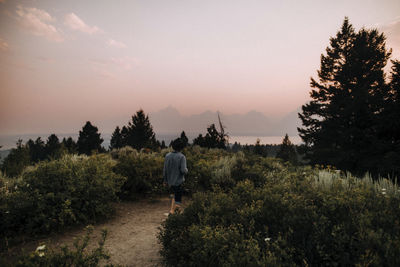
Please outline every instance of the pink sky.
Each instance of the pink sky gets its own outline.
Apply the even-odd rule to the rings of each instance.
[[[319,59],[329,42],[329,37],[334,35],[347,15],[354,27],[375,27],[386,33],[388,47],[393,48],[393,56],[400,59],[400,0],[316,1],[244,1],[172,0],[120,1],[98,0],[88,1],[0,0],[0,134],[10,134],[59,132],[77,132],[87,120],[101,126],[103,121],[126,118],[126,122],[141,107],[149,114],[171,105],[184,114],[193,114],[209,110],[232,114],[257,110],[269,116],[282,116],[296,109],[309,100],[309,81],[311,76],[315,77],[319,64]]]

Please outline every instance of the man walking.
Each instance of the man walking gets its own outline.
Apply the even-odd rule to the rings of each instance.
[[[174,193],[174,197],[171,202],[170,214],[174,213],[176,208],[179,209],[182,203],[182,192],[183,194],[182,183],[185,181],[184,176],[188,171],[186,163],[186,158],[181,152],[184,147],[183,141],[179,138],[173,141],[172,144],[173,152],[170,152],[166,155],[164,164],[163,175],[164,185],[168,184]]]

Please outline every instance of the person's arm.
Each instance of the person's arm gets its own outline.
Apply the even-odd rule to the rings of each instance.
[[[187,174],[188,172],[186,161],[186,157],[183,155],[182,159],[181,157],[180,172],[183,174]]]

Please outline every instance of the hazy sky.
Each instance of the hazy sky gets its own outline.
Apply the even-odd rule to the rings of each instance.
[[[121,119],[125,124],[133,113],[142,107],[147,114],[172,105],[184,115],[218,110],[226,114],[241,113],[256,110],[271,116],[279,116],[291,112],[309,100],[309,81],[311,76],[316,76],[320,57],[329,42],[329,37],[335,35],[346,15],[357,30],[361,27],[376,27],[387,34],[387,45],[393,48],[394,55],[400,59],[400,0],[363,0],[267,1],[245,0],[241,1],[195,0],[157,0],[127,1],[105,0],[82,1],[72,0],[65,1],[45,0],[30,1],[18,0],[0,0],[0,134],[64,132],[77,132],[89,119],[103,131],[110,131],[109,124],[121,125]]]

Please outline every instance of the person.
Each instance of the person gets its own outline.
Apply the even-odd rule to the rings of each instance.
[[[173,190],[174,196],[171,201],[170,214],[174,213],[176,208],[180,208],[182,204],[182,192],[183,194],[182,184],[185,180],[184,175],[188,172],[185,155],[181,153],[182,149],[184,148],[184,144],[180,138],[178,138],[172,142],[173,152],[169,152],[165,157],[163,173],[163,181],[165,186],[167,185]]]

